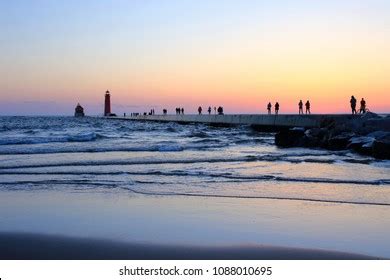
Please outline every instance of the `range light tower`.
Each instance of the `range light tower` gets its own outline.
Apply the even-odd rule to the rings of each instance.
[[[104,116],[109,116],[111,114],[111,110],[110,93],[108,89],[105,94],[105,103],[104,112]]]

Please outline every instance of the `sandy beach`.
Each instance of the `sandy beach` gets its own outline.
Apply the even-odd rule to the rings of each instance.
[[[387,217],[388,212],[387,207],[381,206],[353,205],[295,201],[279,201],[263,199],[251,199],[147,196],[136,194],[129,195],[122,191],[112,192],[82,192],[74,190],[64,191],[44,190],[32,192],[20,191],[3,191],[0,200],[1,221],[0,248],[2,259],[356,259],[389,258],[389,248],[385,246],[387,238],[386,229],[390,227]]]
[[[9,233],[0,233],[0,259],[5,260],[123,260],[216,260],[362,260],[379,259],[370,256],[332,251],[283,247],[254,245],[230,246],[183,246],[129,243],[104,240],[45,235],[41,234]]]

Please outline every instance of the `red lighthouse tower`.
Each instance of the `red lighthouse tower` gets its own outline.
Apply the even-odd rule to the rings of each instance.
[[[110,93],[107,89],[105,96],[105,103],[104,112],[104,116],[109,116],[111,113],[111,106],[110,97]]]

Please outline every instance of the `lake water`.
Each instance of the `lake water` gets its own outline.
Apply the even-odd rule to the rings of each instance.
[[[329,151],[318,149],[281,149],[274,146],[274,134],[257,132],[246,126],[230,128],[217,128],[199,124],[185,125],[170,123],[136,122],[95,118],[47,117],[0,117],[0,232],[28,232],[164,244],[218,245],[231,244],[256,244],[337,250],[390,258],[390,161],[383,161],[355,154],[349,151]]]

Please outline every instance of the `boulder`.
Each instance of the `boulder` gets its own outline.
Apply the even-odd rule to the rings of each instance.
[[[373,132],[367,135],[367,137],[371,137],[376,139],[377,140],[390,140],[390,132],[384,131],[377,131]]]
[[[303,139],[305,148],[306,147],[323,147],[325,143],[325,138],[326,136],[329,132],[329,130],[325,128],[313,128],[305,131],[304,139]]]
[[[355,134],[353,133],[348,132],[344,132],[340,134],[329,138],[328,143],[328,149],[333,150],[342,150],[347,149],[347,147],[349,143],[351,138],[355,136]]]
[[[283,130],[279,132],[275,135],[275,143],[277,146],[286,147],[292,147],[303,146],[304,129],[293,129],[295,128],[287,130]]]
[[[376,140],[373,142],[372,149],[372,154],[375,158],[382,159],[390,159],[390,141],[389,139],[385,140],[387,139],[383,140]]]
[[[362,115],[361,115],[360,119],[364,120],[375,119],[381,119],[382,117],[375,113],[371,112],[367,112],[365,113]]]
[[[366,155],[371,155],[372,153],[372,149],[373,143],[375,140],[375,138],[374,137],[364,136],[356,136],[358,137],[353,137],[349,140],[349,144],[347,146],[348,149],[351,149],[359,153]]]

